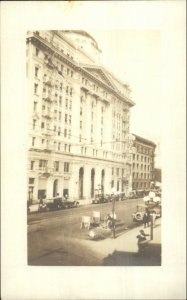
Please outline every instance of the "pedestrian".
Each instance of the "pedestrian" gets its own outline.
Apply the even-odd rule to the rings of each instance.
[[[145,230],[140,230],[138,235],[135,237],[138,238],[138,246],[139,252],[143,253],[141,252],[143,252],[145,248],[147,243],[147,238],[145,237],[150,235],[148,234],[147,234],[143,231]]]
[[[43,198],[41,196],[39,200],[39,205],[42,206],[43,206]]]
[[[108,214],[107,217],[107,228],[111,229],[111,231],[113,238],[117,237],[115,235],[115,224],[116,216],[114,212],[114,216],[111,212],[111,214]]]
[[[148,211],[149,210],[146,210],[143,216],[143,220],[144,228],[149,227],[150,219],[150,215]]]

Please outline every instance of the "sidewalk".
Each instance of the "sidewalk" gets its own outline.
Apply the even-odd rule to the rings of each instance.
[[[124,254],[127,254],[132,257],[134,254],[134,256],[138,254],[138,249],[137,240],[136,236],[139,234],[139,230],[143,229],[145,233],[150,234],[150,227],[144,229],[142,225],[137,227],[120,234],[119,236],[118,234],[114,240],[112,237],[107,238],[107,239],[95,241],[93,240],[86,240],[82,241],[83,244],[88,247],[93,251],[97,253],[100,258],[107,259],[105,258],[110,257],[116,253],[120,254],[119,253],[124,256]],[[158,256],[160,252],[161,246],[161,218],[160,218],[156,220],[156,225],[154,229],[153,230],[153,240],[150,240],[150,237],[148,237],[149,243],[148,241],[147,249],[146,253],[149,253],[149,257],[150,255],[154,256],[154,255]],[[156,253],[155,249],[157,249]]]

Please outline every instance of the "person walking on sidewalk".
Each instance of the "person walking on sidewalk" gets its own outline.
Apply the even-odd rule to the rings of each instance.
[[[135,237],[138,238],[138,248],[140,253],[141,253],[143,252],[145,248],[147,243],[147,238],[145,237],[150,235],[148,234],[147,234],[143,231],[145,230],[140,230],[138,235]]]

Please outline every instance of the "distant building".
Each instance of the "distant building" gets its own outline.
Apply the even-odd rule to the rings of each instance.
[[[136,134],[132,134],[133,138],[133,144],[131,154],[132,159],[131,162],[131,170],[132,186],[132,190],[145,190],[150,188],[151,184],[151,183],[154,179],[154,161],[156,144],[153,142],[137,135]]]
[[[50,197],[67,194],[76,199],[92,199],[97,192],[110,192],[113,186],[117,191],[124,191],[128,189],[127,183],[129,174],[129,167],[127,155],[128,151],[128,142],[130,115],[130,108],[134,105],[130,95],[131,91],[128,85],[123,83],[112,74],[99,64],[101,51],[95,39],[85,31],[78,30],[72,31],[41,31],[27,32],[27,63],[26,67],[28,86],[28,127],[29,131],[28,148],[28,199],[33,202],[37,202],[40,197]]]
[[[161,184],[162,180],[161,169],[159,168],[154,168],[154,181],[156,182],[160,182]]]

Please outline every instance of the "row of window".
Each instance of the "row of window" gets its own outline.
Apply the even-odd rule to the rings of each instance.
[[[124,174],[125,169],[124,171],[124,169],[116,168],[117,169],[113,168],[112,169],[112,175],[113,177],[115,172],[116,176],[121,176],[119,175],[123,176]]]
[[[151,158],[144,156],[140,156],[139,154],[135,155],[137,154],[133,154],[133,160],[135,160],[139,161],[139,158],[141,158],[141,162],[143,162],[143,161],[148,163],[152,161]]]
[[[149,171],[150,170],[150,166],[149,165],[145,165],[141,164],[141,165],[133,163],[133,168],[134,170],[136,166],[137,171],[138,170],[140,166],[140,170],[143,170],[144,168],[144,171],[148,170]]]
[[[51,151],[54,150],[54,151],[56,150],[60,151],[71,152],[71,145],[68,144],[64,144],[64,149],[62,149],[62,143],[54,141],[53,144],[49,142],[50,141],[42,138],[41,140],[41,144],[43,147],[43,149],[46,149]],[[32,147],[35,147],[36,145],[36,137],[32,137]]]
[[[137,152],[143,153],[149,155],[153,155],[154,151],[153,149],[148,148],[141,145],[139,145],[135,143],[135,146],[137,150]]]
[[[56,171],[57,172],[61,171],[60,169],[60,165],[64,164],[62,165],[64,166],[63,168],[64,172],[69,172],[70,163],[68,162],[60,163],[62,162],[56,161],[54,161],[53,164],[53,168],[54,169],[50,169]],[[47,172],[48,170],[49,172],[50,168],[48,169],[47,170],[48,166],[48,161],[46,160],[39,160],[39,162],[38,167],[39,165],[39,170],[42,170]],[[35,164],[38,162],[33,160],[31,161],[30,162],[30,170],[35,170]],[[30,181],[29,183],[31,183]]]
[[[133,190],[144,188],[147,189],[150,187],[150,182],[133,182],[132,186]]]
[[[133,179],[150,179],[150,174],[142,173],[137,173],[133,172]]]

